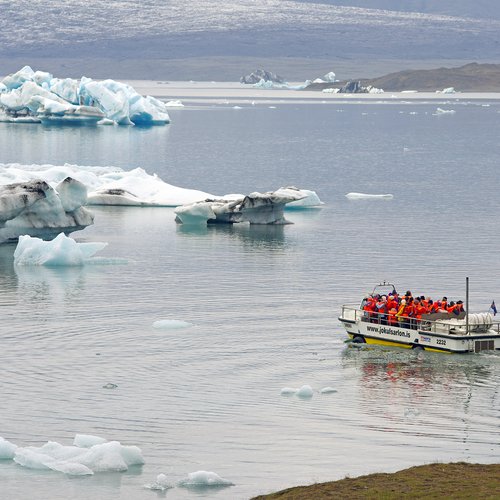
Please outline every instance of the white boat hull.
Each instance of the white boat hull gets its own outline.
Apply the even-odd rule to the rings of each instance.
[[[361,310],[344,306],[340,320],[350,338],[355,342],[384,345],[451,353],[460,353],[479,352],[489,350],[500,350],[500,335],[498,324],[484,332],[471,332],[467,334],[459,329],[450,328],[445,326],[439,331],[440,325],[435,326],[424,322],[425,327],[406,328],[384,324],[379,318],[369,321],[365,318]]]

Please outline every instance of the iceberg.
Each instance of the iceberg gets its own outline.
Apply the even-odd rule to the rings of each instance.
[[[16,447],[13,459],[17,464],[26,468],[57,471],[70,475],[91,475],[97,472],[119,472],[128,470],[129,466],[145,464],[141,450],[135,446],[126,446],[117,441],[113,441],[96,444],[89,447],[66,446],[50,441],[40,447]]]
[[[0,185],[0,243],[8,241],[15,241],[22,235],[27,235],[51,238],[62,232],[67,233],[83,229],[89,225],[93,224],[93,215],[83,206],[86,201],[86,187],[74,179],[67,177],[53,187],[43,180],[36,179],[4,185]]]
[[[260,193],[256,192],[229,201],[225,199],[210,199],[178,207],[174,211],[176,215],[176,222],[193,225],[205,224],[209,222],[220,223],[233,223],[248,222],[252,224],[289,224],[284,215],[284,208],[286,204],[299,201],[309,196],[296,188],[281,188],[273,192]]]
[[[0,108],[4,114],[13,118],[26,115],[39,119],[43,123],[96,125],[105,118],[121,125],[164,125],[170,122],[166,104],[151,96],[141,96],[129,85],[111,80],[97,81],[84,77],[79,80],[54,78],[49,73],[32,70],[28,65],[19,71],[4,78],[0,86]]]
[[[157,476],[155,483],[154,481],[154,483],[143,485],[147,489],[154,490],[163,492],[164,491],[174,487],[168,481],[167,476],[162,473]]]
[[[348,199],[353,200],[379,199],[389,200],[394,198],[392,194],[371,194],[352,192],[345,195]]]
[[[61,233],[51,241],[46,241],[26,235],[21,235],[14,253],[14,264],[26,266],[31,265],[38,266],[42,265],[47,266],[79,266],[94,262],[93,255],[104,248],[108,244],[99,242],[91,243],[79,243]]]
[[[198,472],[189,473],[187,478],[182,479],[178,482],[178,486],[190,488],[217,487],[228,486],[232,486],[235,484],[228,480],[224,479],[214,472],[204,471],[196,471]]]
[[[446,110],[438,107],[436,110],[435,115],[449,115],[454,114],[457,112],[454,110]]]

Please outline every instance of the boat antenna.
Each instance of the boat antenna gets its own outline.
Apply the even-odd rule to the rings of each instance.
[[[466,277],[466,324],[466,335],[470,334],[469,333],[469,277]]]

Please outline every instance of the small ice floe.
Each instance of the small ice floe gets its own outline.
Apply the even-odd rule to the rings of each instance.
[[[234,107],[233,105],[233,109],[238,110],[243,108],[240,106],[235,105]]]
[[[107,389],[114,389],[118,387],[119,386],[113,383],[108,383],[104,385],[103,384],[102,388]]]
[[[268,106],[269,109],[276,109],[276,106]]]
[[[186,321],[180,320],[170,320],[166,319],[168,320],[159,320],[154,322],[152,326],[156,329],[176,329],[187,328],[193,326],[193,324]]]
[[[294,388],[286,387],[281,390],[281,396],[291,396],[295,395],[300,398],[307,399],[312,397],[314,393],[313,388],[309,385],[304,385],[299,388]]]
[[[447,87],[449,88],[445,88],[442,90],[437,90],[436,93],[449,94],[454,94],[456,92],[454,88],[455,87]]]
[[[128,470],[128,466],[145,464],[141,450],[135,446],[125,446],[117,441],[112,441],[94,445],[89,448],[74,446],[66,446],[50,441],[40,447],[17,447],[13,459],[17,464],[27,468],[58,471],[70,475],[91,475],[97,472],[119,472]]]
[[[93,255],[107,246],[107,243],[98,242],[92,243],[78,243],[74,240],[61,232],[57,237],[50,241],[45,241],[41,239],[27,235],[21,235],[14,253],[14,264],[22,266],[82,266],[82,265],[97,262]]]
[[[177,484],[182,487],[192,488],[221,487],[232,486],[235,484],[225,479],[224,479],[214,472],[204,471],[196,471],[198,472],[189,473],[187,478],[180,480]]]
[[[2,437],[0,437],[0,460],[4,460],[13,459],[15,455],[15,453],[18,447],[14,444],[6,440]]]
[[[168,483],[167,476],[162,473],[157,476],[156,481],[150,484],[148,484],[144,485],[144,488],[152,490],[160,491],[164,491],[168,489],[173,488],[174,486]]]
[[[304,385],[298,389],[296,393],[297,396],[304,399],[313,397],[314,392],[311,386],[309,385]]]
[[[355,192],[350,192],[345,195],[347,199],[354,200],[359,200],[380,199],[389,200],[393,199],[393,195],[391,194],[371,194]]]
[[[434,115],[449,115],[454,114],[457,112],[454,110],[446,110],[438,107],[435,112]]]
[[[171,100],[167,102],[166,101],[165,106],[170,107],[184,107],[184,104],[179,100]]]
[[[321,389],[320,392],[322,394],[329,394],[338,392],[337,389],[328,386]]]

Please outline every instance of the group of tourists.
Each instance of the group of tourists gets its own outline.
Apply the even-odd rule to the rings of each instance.
[[[365,320],[391,326],[398,326],[408,328],[417,328],[417,326],[422,320],[422,315],[437,313],[449,313],[452,317],[459,316],[464,310],[463,301],[459,300],[456,302],[452,301],[448,302],[447,296],[435,301],[429,297],[421,296],[414,297],[411,291],[407,291],[404,296],[400,296],[395,290],[390,295],[382,295],[378,294],[365,297],[361,305],[362,310],[365,311]]]

